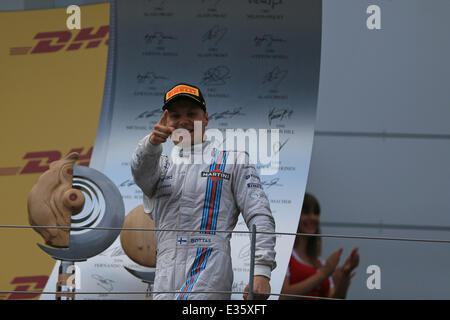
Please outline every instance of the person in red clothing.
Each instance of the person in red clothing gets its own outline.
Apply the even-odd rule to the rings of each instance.
[[[342,248],[331,254],[326,261],[319,259],[321,252],[321,237],[317,236],[297,236],[295,242],[288,269],[281,292],[283,294],[300,295],[316,297],[328,297],[345,299],[350,282],[355,273],[352,271],[359,265],[359,259],[358,248],[354,248],[349,256],[341,267],[337,267],[343,250]],[[316,198],[311,194],[305,193],[301,215],[297,233],[316,234],[320,234],[320,205]],[[287,299],[299,299],[295,297],[280,296],[280,300]]]

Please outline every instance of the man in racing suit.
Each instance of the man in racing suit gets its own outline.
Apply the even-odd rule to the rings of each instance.
[[[222,230],[233,231],[241,212],[249,229],[255,224],[258,232],[275,232],[275,225],[268,200],[263,190],[255,168],[249,163],[248,154],[244,152],[222,150],[209,141],[204,139],[205,128],[209,120],[204,100],[199,89],[188,84],[179,84],[167,92],[164,101],[164,114],[151,133],[140,141],[131,161],[132,173],[136,183],[144,192],[144,207],[153,219],[156,228],[170,230],[156,232],[157,240],[157,252],[156,275],[154,285],[154,299],[230,299],[230,294],[222,291],[232,291],[233,275],[229,243],[231,232],[215,232]],[[271,234],[256,234],[256,244],[254,288],[255,298],[267,298],[270,291],[269,283],[271,272],[275,267],[275,236]],[[175,144],[170,158],[162,154],[162,145],[170,135]],[[201,139],[193,130],[195,121],[201,121]],[[184,130],[181,138],[177,138],[175,134],[176,130]],[[177,293],[156,293],[161,291],[176,291]],[[199,157],[203,160],[200,163],[193,161]],[[204,291],[215,291],[210,293]]]

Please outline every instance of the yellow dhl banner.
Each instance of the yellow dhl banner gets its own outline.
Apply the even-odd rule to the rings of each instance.
[[[12,12],[0,12],[0,117],[1,121],[0,132],[1,153],[0,162],[0,225],[28,225],[27,204],[28,193],[42,172],[48,169],[50,163],[73,151],[78,151],[81,155],[78,165],[88,165],[96,134],[101,108],[105,78],[109,32],[109,3],[96,5],[80,6],[81,29],[68,30],[66,22],[71,15],[66,12],[66,8]],[[44,244],[43,239],[31,229],[0,228],[1,263],[0,282],[0,291],[42,291],[56,262],[37,247],[36,243]],[[37,299],[40,295],[14,293],[0,293],[0,299]]]

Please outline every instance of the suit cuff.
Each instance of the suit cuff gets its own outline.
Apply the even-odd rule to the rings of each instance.
[[[255,277],[257,275],[261,275],[267,277],[270,281],[271,277],[271,267],[266,265],[255,265],[254,273]]]
[[[155,154],[162,153],[162,144],[160,144],[156,146],[150,143],[149,139],[150,135],[148,135],[143,139],[144,141],[144,148],[146,151],[146,153],[153,155]]]

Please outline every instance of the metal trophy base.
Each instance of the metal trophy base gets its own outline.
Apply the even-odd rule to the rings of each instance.
[[[145,283],[149,284],[148,285],[146,296],[146,299],[151,299],[153,291],[153,287],[155,276],[155,272],[156,268],[151,268],[150,267],[151,271],[140,271],[136,270],[126,267],[124,267],[127,271]]]
[[[75,291],[76,287],[75,282],[75,263],[72,261],[61,261],[59,268],[58,276],[58,280],[56,288],[57,293],[55,297],[56,300],[75,300]]]

